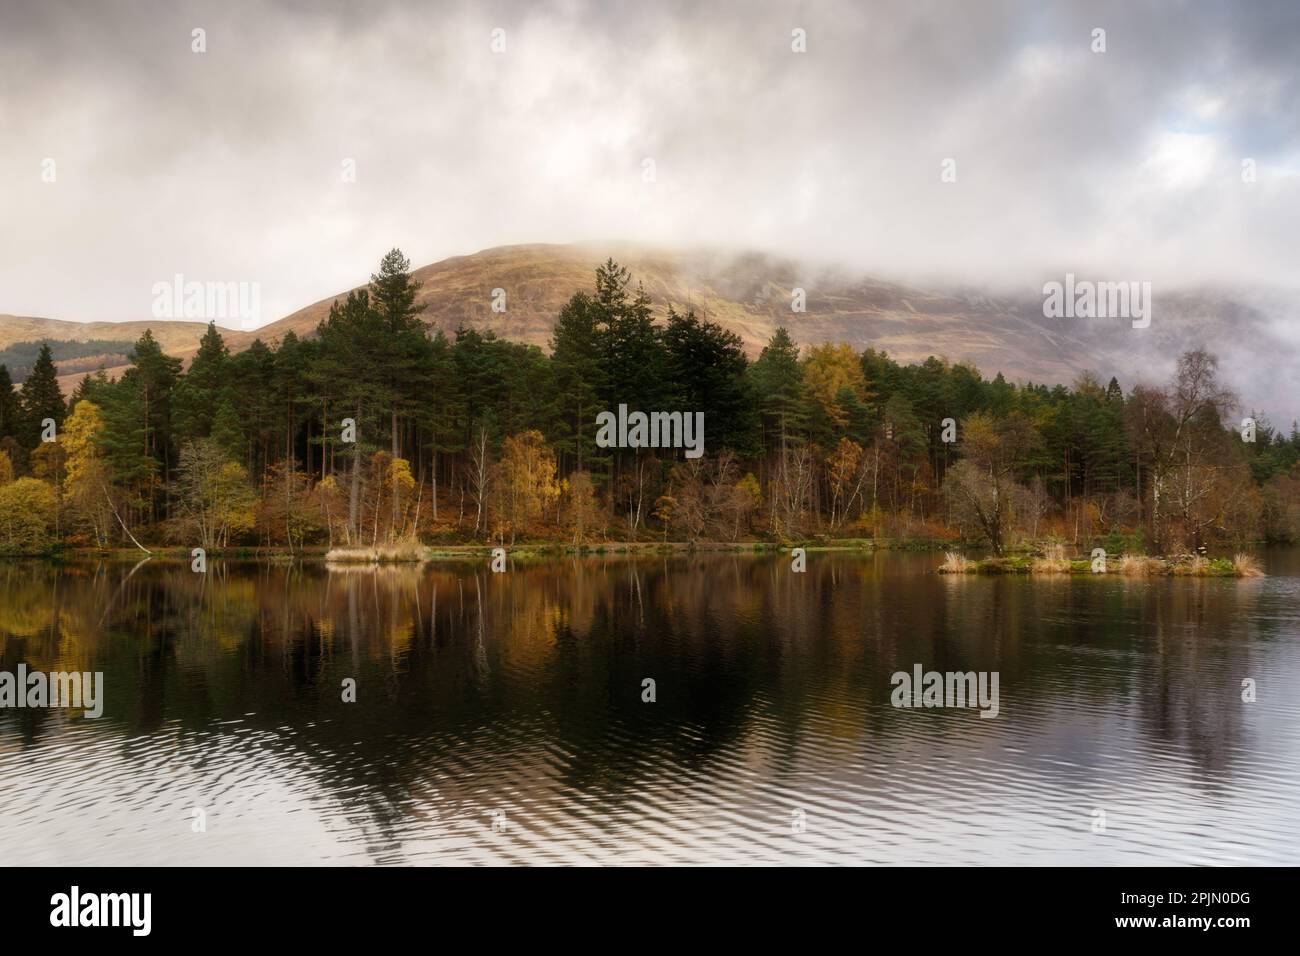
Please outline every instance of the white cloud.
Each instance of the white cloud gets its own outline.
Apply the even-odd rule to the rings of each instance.
[[[1143,184],[1147,189],[1188,190],[1205,186],[1216,172],[1222,174],[1221,152],[1215,137],[1208,134],[1165,132],[1155,136],[1148,156],[1142,165]]]
[[[205,3],[36,5],[11,12],[0,36],[0,111],[6,131],[0,142],[0,311],[81,319],[142,317],[153,281],[172,275],[262,282],[264,316],[271,319],[363,280],[384,250],[399,244],[418,264],[503,243],[618,238],[760,247],[798,257],[830,259],[885,276],[930,276],[1022,286],[1071,266],[1159,279],[1292,282],[1300,201],[1293,174],[1300,144],[1297,7],[1263,2],[1234,19],[1215,6],[1186,6],[1177,16],[1131,4],[820,4],[803,6],[679,3],[367,4],[365,8],[265,3],[254,18]],[[1261,175],[1254,191],[1241,189],[1240,158],[1255,157]],[[208,29],[209,53],[189,53],[188,31],[197,22]],[[47,155],[59,161],[58,185],[40,183],[38,162]],[[1109,52],[1089,52],[1090,29],[1105,22]],[[939,183],[939,162],[957,158],[958,183]],[[790,28],[808,30],[808,53],[790,52]],[[357,183],[337,182],[342,158],[357,159]],[[489,31],[507,29],[507,52],[490,53]],[[656,162],[657,183],[641,182],[645,157]]]

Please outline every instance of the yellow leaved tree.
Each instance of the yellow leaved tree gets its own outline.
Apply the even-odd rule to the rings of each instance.
[[[500,501],[498,520],[501,536],[508,529],[512,544],[520,532],[527,533],[528,529],[543,518],[546,512],[559,498],[560,486],[556,479],[556,462],[554,454],[539,431],[529,430],[506,438],[503,443],[499,468],[500,478],[497,489]]]
[[[109,498],[110,470],[95,442],[103,427],[100,411],[95,404],[83,399],[77,403],[63,426],[59,441],[63,449],[62,486],[63,497],[72,525],[91,532],[98,547],[107,547],[113,513]]]

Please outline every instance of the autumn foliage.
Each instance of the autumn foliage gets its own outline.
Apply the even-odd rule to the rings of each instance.
[[[793,541],[813,537],[970,542],[998,551],[1034,542],[1104,543],[1115,553],[1168,553],[1300,537],[1300,439],[1239,408],[1209,353],[1187,352],[1168,383],[1105,384],[1086,372],[1071,385],[1014,384],[938,357],[904,367],[880,351],[830,343],[802,348],[781,328],[753,360],[723,326],[670,305],[661,316],[627,271],[611,261],[557,315],[549,353],[469,328],[431,333],[420,317],[408,261],[393,249],[365,287],[336,302],[312,338],[262,342],[232,354],[213,325],[186,370],[146,332],[120,379],[88,375],[65,405],[47,348],[18,389],[0,366],[0,551],[45,552],[60,544],[94,547],[394,548],[441,542],[562,542],[579,548],[609,541]],[[621,405],[644,412],[704,413],[704,457],[686,458],[679,448],[605,448],[596,442],[596,416]],[[1246,415],[1254,420],[1249,441],[1237,426]],[[47,422],[57,423],[55,441],[44,441]]]

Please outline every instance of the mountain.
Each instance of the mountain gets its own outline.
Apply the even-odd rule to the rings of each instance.
[[[564,245],[515,245],[450,258],[416,269],[425,321],[451,335],[462,325],[546,348],[556,313],[574,292],[592,288],[595,266],[611,256],[629,269],[650,295],[660,315],[671,305],[681,311],[691,308],[737,333],[752,356],[782,324],[801,345],[845,341],[857,348],[875,347],[906,363],[934,355],[972,363],[988,376],[1001,372],[1010,380],[1068,384],[1085,368],[1106,379],[1116,374],[1126,389],[1138,380],[1163,381],[1180,351],[1202,344],[1221,356],[1226,379],[1241,392],[1246,405],[1292,415],[1300,411],[1293,370],[1300,365],[1300,351],[1284,320],[1292,299],[1231,290],[1190,288],[1156,293],[1152,327],[1135,330],[1127,319],[1051,319],[1044,317],[1040,278],[1011,293],[992,295],[983,290],[932,287],[923,290],[834,268],[817,268],[767,254],[640,246],[619,242]],[[135,339],[148,326],[171,354],[190,357],[205,326],[195,322],[74,323],[0,315],[0,346],[32,339]],[[309,337],[328,313],[331,302],[348,294],[342,290],[253,332],[226,331],[227,342],[237,351],[259,337],[273,342],[290,330]],[[60,380],[70,389],[85,371],[83,359]],[[795,288],[806,290],[806,311],[791,311]],[[494,289],[505,290],[505,312],[492,312]],[[126,361],[116,356],[110,375]]]
[[[111,375],[119,374],[127,365],[130,346],[149,329],[167,353],[188,358],[193,354],[206,327],[206,323],[185,321],[76,322],[45,318],[0,314],[0,354],[19,343],[46,341],[52,343],[84,343],[95,342],[118,343],[118,348],[95,355],[85,355],[83,350],[77,350],[78,358],[57,362],[60,384],[65,394],[71,393],[80,379],[102,367]],[[55,345],[56,361],[61,350]]]
[[[206,328],[206,323],[197,322],[162,320],[120,322],[92,322],[86,323],[43,318],[0,314],[0,351],[18,342],[44,341],[87,342],[98,340],[135,342],[146,330],[152,329],[155,337],[168,352],[194,347]]]
[[[973,362],[991,374],[999,369],[1010,378],[1069,382],[1076,372],[1073,360],[1086,346],[1068,331],[1038,327],[1017,312],[986,299],[932,293],[826,270],[811,270],[792,261],[755,253],[733,254],[703,250],[654,249],[622,243],[530,245],[493,248],[470,256],[455,257],[415,270],[414,277],[424,284],[417,299],[427,323],[451,335],[462,325],[546,348],[556,314],[575,291],[591,289],[595,267],[610,256],[626,267],[650,295],[660,316],[671,305],[681,312],[691,308],[737,333],[752,357],[758,353],[778,326],[785,325],[801,345],[846,341],[858,348],[881,347],[902,361],[919,361],[932,354]],[[311,334],[328,313],[333,295],[258,330],[263,339],[277,339],[290,329],[300,336]],[[493,289],[506,291],[506,312],[492,312]],[[791,311],[793,289],[805,289],[805,312]],[[254,337],[236,335],[232,342]]]

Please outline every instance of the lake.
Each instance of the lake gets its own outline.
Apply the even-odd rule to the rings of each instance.
[[[516,563],[499,575],[478,560],[376,570],[212,561],[205,576],[180,563],[0,563],[0,670],[103,671],[103,717],[56,709],[0,709],[0,864],[422,864],[457,863],[1295,864],[1300,857],[1300,550],[1264,552],[1265,579],[1034,578],[935,574],[936,554],[811,552],[806,573],[793,573],[788,556],[719,554]],[[896,708],[892,673],[926,670],[997,673],[1000,707],[991,720],[972,707]],[[1255,701],[1242,701],[1245,680],[1254,681]],[[344,702],[345,681],[355,681],[355,702]]]

